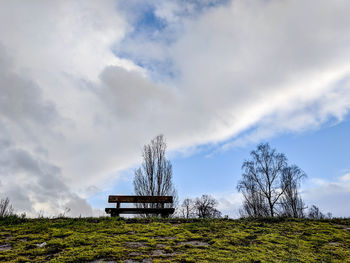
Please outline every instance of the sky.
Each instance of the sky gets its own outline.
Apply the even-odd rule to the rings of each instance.
[[[141,148],[160,133],[167,139],[168,158],[172,162],[174,180],[180,199],[210,194],[219,201],[218,209],[231,217],[237,217],[242,201],[235,187],[241,176],[241,165],[258,143],[267,142],[279,152],[285,153],[290,163],[298,165],[309,176],[303,181],[300,191],[307,205],[318,205],[323,212],[330,212],[335,216],[350,216],[346,201],[350,199],[350,113],[350,2],[346,0],[279,1],[275,0],[205,0],[96,1],[90,0],[36,0],[30,1],[2,0],[0,12],[0,198],[9,197],[16,212],[25,212],[30,216],[54,216],[70,208],[69,216],[103,216],[108,194],[133,194],[132,182],[134,171],[141,163]]]

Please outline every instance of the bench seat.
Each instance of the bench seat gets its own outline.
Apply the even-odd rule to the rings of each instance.
[[[175,210],[174,208],[105,208],[105,212],[108,214],[114,215],[115,214],[149,214],[162,214],[166,215],[173,214]]]
[[[166,208],[165,205],[167,203],[173,203],[173,196],[140,196],[118,195],[110,195],[108,199],[108,203],[116,203],[116,208],[105,208],[105,212],[113,216],[118,216],[121,214],[159,214],[163,217],[167,217],[175,212],[175,208]],[[129,208],[120,208],[121,203],[141,203],[145,204],[148,203],[153,204],[157,204],[158,208],[139,208],[135,207]]]

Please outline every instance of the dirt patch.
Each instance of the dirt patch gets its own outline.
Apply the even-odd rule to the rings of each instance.
[[[126,247],[133,248],[145,247],[146,246],[146,242],[127,242],[125,243]]]
[[[177,244],[183,245],[198,246],[209,246],[209,243],[204,242],[202,241],[194,240],[192,241],[180,242]]]
[[[0,251],[6,251],[12,249],[12,248],[11,244],[1,244],[0,247]]]
[[[59,236],[55,236],[54,238],[59,239],[64,239],[70,236],[71,235],[57,235]]]
[[[329,245],[336,246],[340,244],[339,242],[332,242],[328,243]]]
[[[91,263],[116,263],[116,261],[108,261],[107,259],[107,261],[103,259],[98,259],[96,260],[88,262]]]
[[[162,256],[166,254],[164,250],[156,250],[152,251],[152,256]]]
[[[167,236],[163,237],[165,236],[159,236],[157,237],[156,238],[156,239],[161,240],[175,240],[176,238],[177,237]]]
[[[42,242],[44,243],[36,244],[36,246],[41,248],[46,246],[47,244],[47,242]]]
[[[335,226],[342,228],[342,229],[350,231],[350,226],[349,225],[345,225],[335,224]]]
[[[159,250],[161,249],[157,250],[153,250],[151,256],[155,257],[160,256],[164,256],[169,257],[181,254],[182,253],[177,252],[167,253],[163,250]]]
[[[305,232],[301,231],[297,231],[292,233],[295,235],[301,235]]]
[[[157,249],[158,248],[163,248],[167,246],[164,244],[156,244]]]
[[[143,259],[142,261],[130,259],[126,259],[128,260],[124,260],[124,263],[151,263],[153,262],[152,259]]]

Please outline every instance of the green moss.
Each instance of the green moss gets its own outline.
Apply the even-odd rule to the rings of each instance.
[[[0,223],[0,243],[8,247],[0,252],[0,261],[9,262],[87,262],[95,260],[113,260],[117,262],[122,262],[127,259],[141,260],[152,257],[153,262],[350,262],[350,231],[346,228],[350,227],[350,219],[320,220],[269,219],[215,220],[149,219],[89,218],[72,219],[67,217],[59,219],[30,219],[19,221],[13,221],[9,224]],[[39,247],[44,241],[46,245]]]

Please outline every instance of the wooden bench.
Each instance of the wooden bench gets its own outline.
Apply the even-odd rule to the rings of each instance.
[[[105,208],[105,212],[113,217],[114,216],[118,216],[121,214],[159,214],[163,217],[168,217],[169,215],[174,213],[175,209],[173,208],[165,208],[164,205],[166,203],[173,203],[173,196],[137,196],[115,195],[110,195],[108,199],[108,203],[116,203],[116,208]],[[147,204],[145,203],[155,204],[159,204],[154,207],[142,208],[134,208],[136,207],[128,208],[121,208],[120,205],[122,203],[140,203]]]

